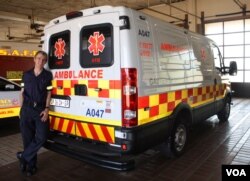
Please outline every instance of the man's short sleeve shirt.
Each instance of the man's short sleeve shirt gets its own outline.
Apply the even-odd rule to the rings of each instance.
[[[48,90],[49,92],[52,88],[52,73],[48,71],[45,69],[37,76],[35,76],[34,71],[34,69],[31,70],[26,72],[25,72],[23,76],[23,80],[24,96],[24,101],[36,102],[39,103],[43,104],[46,103],[47,93]]]

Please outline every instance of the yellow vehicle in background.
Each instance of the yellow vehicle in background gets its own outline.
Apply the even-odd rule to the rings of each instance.
[[[15,117],[19,115],[20,107],[20,98],[19,98],[21,87],[16,83],[8,80],[2,77],[0,77],[0,119],[3,118]]]

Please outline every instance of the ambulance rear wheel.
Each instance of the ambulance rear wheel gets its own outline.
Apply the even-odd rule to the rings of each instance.
[[[186,122],[184,118],[182,117],[178,117],[176,124],[175,124],[171,133],[170,142],[170,150],[173,155],[173,156],[177,156],[177,157],[183,154],[185,150],[187,144],[188,132],[188,127]]]
[[[220,122],[224,122],[228,121],[229,115],[230,117],[231,104],[231,100],[228,96],[225,101],[224,107],[223,108],[217,115],[217,116],[220,121]]]

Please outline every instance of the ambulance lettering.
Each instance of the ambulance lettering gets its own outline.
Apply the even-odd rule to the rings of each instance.
[[[13,102],[9,99],[0,99],[0,107],[9,106],[13,105],[12,104],[11,102]]]
[[[152,43],[148,42],[139,42],[140,52],[140,56],[143,57],[151,57],[152,56],[152,52],[153,48],[152,50],[153,46]]]
[[[86,116],[95,117],[102,118],[103,116],[104,110],[98,109],[92,109],[88,108],[86,112]]]
[[[13,100],[9,99],[0,99],[0,107],[7,107],[14,106],[18,105],[18,100],[16,99],[11,99]]]
[[[64,71],[56,71],[54,74],[54,78],[57,79],[83,79],[88,78],[97,79],[95,78],[100,79],[104,78],[103,77],[103,70],[101,69],[95,69],[91,70],[82,70],[76,71],[72,70]]]
[[[92,58],[92,63],[100,63],[101,61],[101,59],[99,58]]]
[[[8,113],[5,111],[0,111],[0,115],[3,115]]]
[[[15,112],[11,110],[7,110],[9,111],[6,113],[11,114],[13,114]]]
[[[139,29],[139,34],[138,32],[139,36],[145,37],[148,37],[149,39],[150,35],[150,31],[144,30]]]
[[[175,52],[179,52],[185,50],[184,48],[177,45],[172,44],[168,43],[161,43],[160,48],[162,51]]]
[[[103,52],[103,51],[105,47],[103,43],[105,40],[105,39],[104,35],[99,33],[100,32],[94,32],[93,35],[90,36],[88,40],[88,41],[90,44],[88,48],[88,49],[91,54],[92,52],[94,56],[98,56],[99,54],[99,52]]]

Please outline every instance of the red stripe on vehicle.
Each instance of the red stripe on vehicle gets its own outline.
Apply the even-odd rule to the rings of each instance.
[[[70,120],[69,121],[67,128],[66,133],[71,133],[73,125],[74,125],[74,122]]]
[[[107,127],[103,126],[101,126],[101,129],[105,138],[108,143],[114,143],[114,141],[111,137],[108,131]]]
[[[93,125],[92,124],[88,124],[88,126],[92,135],[93,139],[98,140],[99,140],[99,138]]]
[[[86,138],[87,136],[81,124],[82,123],[77,123],[77,127],[81,135],[81,136]]]
[[[53,129],[54,127],[55,121],[55,117],[51,117],[50,122],[50,128]]]
[[[58,130],[61,131],[62,131],[63,123],[64,123],[64,119],[62,118],[60,118],[59,121]]]

